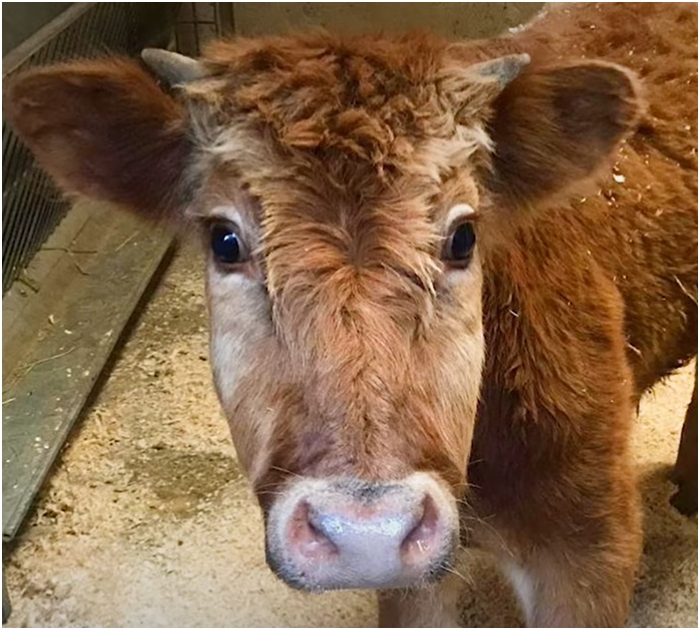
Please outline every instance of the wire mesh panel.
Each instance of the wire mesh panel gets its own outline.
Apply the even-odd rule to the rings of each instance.
[[[3,80],[29,67],[53,63],[75,57],[90,57],[111,53],[135,55],[145,46],[167,46],[171,41],[177,11],[180,3],[77,3],[3,58]],[[56,190],[48,177],[38,166],[3,118],[2,141],[2,287],[4,294],[68,210],[69,205]]]
[[[181,3],[177,20],[177,50],[183,54],[195,56],[200,54],[204,45],[215,38],[232,34],[234,29],[233,18],[233,3],[187,2],[189,3]]]

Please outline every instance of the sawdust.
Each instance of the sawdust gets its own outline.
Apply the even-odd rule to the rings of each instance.
[[[196,253],[188,249],[180,252],[119,355],[100,394],[74,434],[17,545],[2,558],[14,608],[9,627],[89,627],[374,626],[376,613],[373,596],[365,591],[306,595],[290,590],[271,574],[264,561],[263,529],[259,511],[239,468],[211,383],[202,274]],[[635,442],[645,495],[647,538],[644,560],[630,624],[634,626],[697,626],[697,519],[687,520],[667,506],[672,487],[665,477],[675,456],[682,419],[692,386],[692,373],[686,369],[643,402]],[[471,625],[517,625],[521,623],[511,595],[487,558],[476,555],[459,572],[469,576],[470,585],[465,587],[465,621]]]

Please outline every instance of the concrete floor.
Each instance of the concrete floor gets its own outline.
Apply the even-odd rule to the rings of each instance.
[[[370,593],[342,592],[308,596],[288,589],[271,574],[264,563],[262,524],[258,509],[241,474],[211,384],[207,354],[206,315],[200,264],[195,251],[181,250],[118,357],[103,388],[73,436],[17,546],[2,558],[15,609],[8,627],[76,626],[187,627],[374,626],[376,606]],[[645,494],[647,541],[630,626],[698,626],[697,519],[688,520],[675,513],[666,502],[673,489],[665,476],[674,459],[682,420],[692,386],[692,371],[685,370],[644,400],[634,441]],[[470,578],[465,587],[464,621],[471,626],[513,626],[521,623],[510,594],[487,559],[475,557],[460,571]]]

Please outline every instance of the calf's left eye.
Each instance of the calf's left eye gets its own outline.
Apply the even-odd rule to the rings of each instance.
[[[443,260],[451,266],[461,268],[466,267],[471,259],[476,242],[476,236],[472,222],[464,222],[455,227],[452,232],[446,240],[442,255]]]

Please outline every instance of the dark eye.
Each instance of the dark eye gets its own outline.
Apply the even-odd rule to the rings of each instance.
[[[470,260],[476,241],[476,237],[472,223],[465,222],[456,227],[446,241],[443,253],[443,259],[455,267],[466,267]]]
[[[221,264],[232,265],[243,262],[245,259],[243,243],[235,228],[230,225],[215,224],[211,229],[211,250],[215,259]]]

